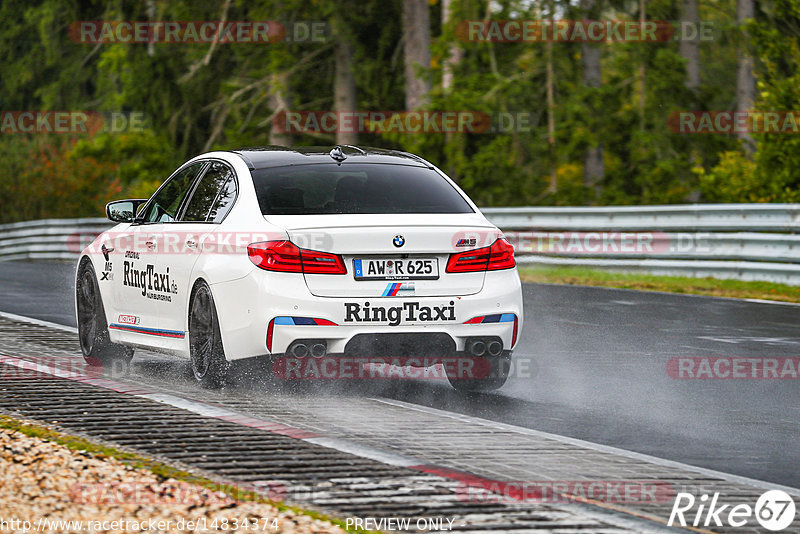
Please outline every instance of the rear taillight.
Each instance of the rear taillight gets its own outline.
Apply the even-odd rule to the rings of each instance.
[[[490,258],[487,270],[501,270],[515,267],[514,248],[505,238],[500,238],[494,242],[490,248]]]
[[[486,270],[490,254],[490,247],[486,247],[479,249],[453,254],[450,255],[446,269],[447,273],[479,272]]]
[[[513,348],[516,343],[518,331],[518,319],[516,315],[514,315],[513,328],[512,340],[511,347],[509,348]]]
[[[248,245],[248,256],[253,263],[260,268],[268,271],[304,273],[311,274],[347,274],[343,259],[338,255],[314,250],[301,249],[291,242],[286,240],[255,243]]]
[[[289,241],[272,241],[266,242],[255,243],[248,246],[248,256],[253,263],[260,268],[271,271],[288,272],[302,272],[302,265],[300,257],[300,249],[295,245]]]
[[[346,269],[342,257],[335,254],[323,252],[304,249],[300,249],[301,259],[304,273],[311,274],[346,274]]]
[[[275,319],[273,319],[269,322],[267,331],[266,342],[267,350],[271,352],[272,350],[274,327]]]
[[[499,238],[491,246],[450,255],[446,269],[446,273],[453,273],[476,272],[507,269],[515,267],[514,251],[513,247],[505,238]]]

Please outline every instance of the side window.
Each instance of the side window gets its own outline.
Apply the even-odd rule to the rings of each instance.
[[[221,222],[225,217],[232,207],[237,195],[237,185],[235,180],[232,175],[222,188],[209,214],[209,221],[216,223]]]
[[[183,216],[182,220],[200,222],[207,221],[216,223],[221,221],[229,211],[236,196],[236,186],[232,170],[225,164],[218,162],[212,162],[210,167],[205,174],[194,191]]]
[[[171,178],[156,194],[150,201],[147,207],[147,211],[144,215],[144,220],[151,223],[158,222],[170,222],[175,220],[177,216],[177,212],[183,200],[186,196],[191,186],[204,164],[204,162],[199,162],[189,166]]]

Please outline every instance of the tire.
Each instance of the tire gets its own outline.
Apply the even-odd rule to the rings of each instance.
[[[134,355],[134,348],[112,343],[109,336],[108,325],[94,268],[89,260],[84,260],[79,267],[76,283],[76,304],[79,342],[85,361],[92,366],[101,366],[111,369],[119,365],[127,367]]]
[[[481,357],[488,360],[490,368],[488,376],[475,379],[464,379],[457,376],[452,376],[448,371],[448,380],[454,389],[461,391],[491,391],[501,388],[506,382],[510,373],[511,363],[511,352],[507,351],[497,356],[489,356]],[[452,369],[447,367],[446,370]]]
[[[211,290],[205,282],[201,281],[195,286],[190,304],[189,321],[190,365],[193,376],[202,386],[214,389],[223,388],[229,365],[225,356],[219,326],[218,317]]]

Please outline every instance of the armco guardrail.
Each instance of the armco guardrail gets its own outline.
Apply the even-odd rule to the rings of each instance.
[[[642,270],[655,273],[771,281],[800,285],[800,204],[726,204],[722,205],[682,205],[660,206],[487,208],[482,211],[495,224],[504,230],[515,246],[519,264],[576,265],[622,270]],[[37,259],[75,259],[81,249],[99,233],[111,227],[111,222],[101,218],[85,219],[52,219],[0,225],[0,260]]]
[[[81,250],[93,240],[95,236],[112,226],[111,222],[104,218],[86,218],[84,219],[50,219],[31,221],[0,225],[0,261],[31,259],[48,259],[69,260],[76,259]]]
[[[488,208],[481,210],[492,222],[505,230],[549,229],[594,231],[599,230],[726,231],[796,232],[800,230],[800,204],[699,204],[694,205],[641,206]]]
[[[519,264],[569,265],[631,271],[638,270],[654,273],[750,280],[761,280],[800,285],[800,204],[724,204],[720,205],[687,205],[653,206],[488,208],[482,211],[490,220],[504,230],[515,246]]]

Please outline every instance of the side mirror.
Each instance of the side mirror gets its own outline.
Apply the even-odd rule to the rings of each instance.
[[[106,214],[108,219],[114,222],[121,223],[132,223],[140,206],[146,203],[148,199],[129,199],[127,200],[120,200],[111,202],[106,205]]]

